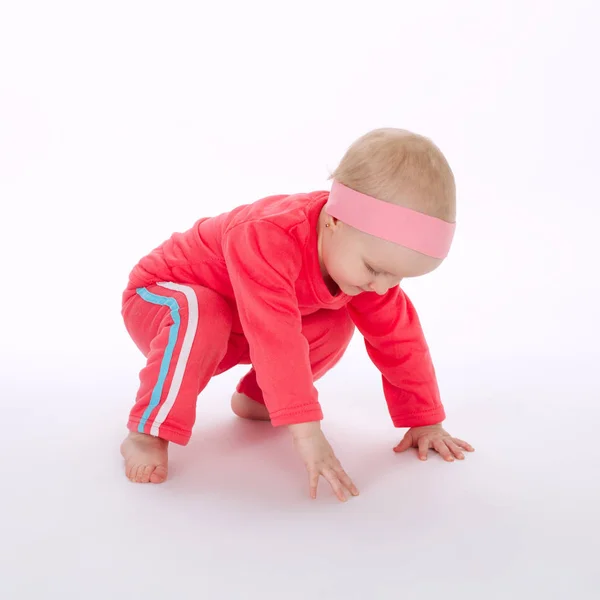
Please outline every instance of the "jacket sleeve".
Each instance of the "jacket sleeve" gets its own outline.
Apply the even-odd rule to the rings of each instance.
[[[383,389],[391,418],[395,427],[414,427],[436,424],[445,420],[445,412],[441,402],[435,371],[427,344],[414,306],[401,288],[397,285],[382,296],[371,293],[363,293],[353,299],[348,306],[350,315],[355,324],[364,337],[367,353],[382,375]]]
[[[311,371],[308,341],[302,333],[302,320],[295,292],[295,283],[302,265],[302,254],[299,242],[286,231],[273,223],[263,221],[240,224],[225,232],[223,239],[224,256],[233,289],[244,334],[249,344],[250,358],[256,373],[257,382],[263,393],[264,400],[274,426],[321,420],[323,416]]]

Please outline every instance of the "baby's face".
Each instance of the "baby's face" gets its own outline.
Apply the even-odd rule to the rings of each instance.
[[[434,270],[444,261],[432,258],[390,242],[372,236],[359,231],[339,221],[335,221],[321,231],[320,255],[322,266],[344,294],[352,296],[365,292],[373,292],[383,295],[391,288],[397,286],[403,278],[421,276]]]

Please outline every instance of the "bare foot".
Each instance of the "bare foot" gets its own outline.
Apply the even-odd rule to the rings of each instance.
[[[168,441],[142,433],[131,432],[121,445],[121,453],[125,460],[125,469],[126,475],[130,481],[140,483],[161,483],[166,480],[168,468]]]
[[[270,417],[267,408],[262,404],[253,400],[244,394],[236,393],[233,394],[231,401],[231,406],[234,413],[241,418],[253,420],[270,421]]]

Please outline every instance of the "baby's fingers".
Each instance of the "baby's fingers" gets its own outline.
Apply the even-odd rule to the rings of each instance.
[[[410,429],[401,441],[394,449],[394,451],[399,453],[407,450],[412,447],[413,443],[412,435]]]
[[[359,491],[351,479],[340,465],[340,466],[335,469],[335,472],[341,482],[348,490],[353,496],[359,495]]]
[[[320,475],[319,471],[315,470],[309,470],[309,481],[310,495],[312,499],[316,499],[317,495],[318,480]]]
[[[463,453],[457,444],[453,441],[448,439],[449,440],[445,440],[446,443],[448,447],[454,455],[454,456],[460,460],[464,460],[464,455]]]
[[[420,459],[424,461],[427,460],[427,456],[430,445],[430,439],[425,436],[418,439],[418,455]]]
[[[446,440],[441,439],[433,441],[434,448],[446,461],[451,462],[455,460],[450,450],[447,445]]]
[[[345,494],[341,483],[336,473],[329,467],[325,467],[322,471],[322,474],[327,480],[330,484],[334,492],[340,501],[345,502],[347,499]]]
[[[474,452],[474,448],[468,443],[464,441],[457,438],[452,438],[454,443],[458,445],[460,447],[469,452]]]

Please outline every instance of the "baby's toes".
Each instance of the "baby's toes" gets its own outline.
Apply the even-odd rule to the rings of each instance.
[[[136,474],[137,470],[137,464],[131,461],[126,464],[126,475],[129,480],[133,482],[135,481]]]
[[[138,463],[134,463],[132,466],[131,471],[131,475],[130,480],[133,482],[140,482],[140,478],[142,467],[143,466]]]
[[[152,483],[161,483],[165,481],[167,477],[167,468],[163,465],[158,465],[150,475],[149,480]]]
[[[131,473],[132,475],[131,480],[135,483],[143,483],[144,479],[144,469],[147,465],[140,465],[139,463],[133,466]]]
[[[154,466],[150,464],[146,464],[141,466],[138,473],[138,478],[139,476],[138,482],[143,483],[149,483],[150,479]]]
[[[136,483],[148,483],[150,480],[150,476],[154,467],[152,464],[142,463],[144,464],[139,465],[137,470]]]

